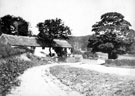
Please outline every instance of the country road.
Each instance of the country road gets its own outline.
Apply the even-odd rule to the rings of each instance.
[[[17,87],[11,91],[11,94],[6,95],[8,96],[84,96],[82,95],[77,92],[72,90],[63,84],[58,81],[55,77],[50,74],[49,73],[49,67],[57,65],[58,64],[54,64],[52,65],[44,65],[36,67],[34,67],[25,71],[24,74],[19,77],[19,78],[21,81],[21,85],[18,87]]]

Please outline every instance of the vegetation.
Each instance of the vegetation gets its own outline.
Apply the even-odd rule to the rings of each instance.
[[[88,47],[91,48],[92,48],[92,52],[96,52],[100,51],[103,52],[108,53],[108,58],[111,59],[116,59],[118,54],[122,54],[127,52],[129,50],[129,46],[131,46],[134,40],[135,32],[134,30],[129,28],[132,25],[127,21],[125,20],[123,15],[119,13],[115,12],[108,12],[110,13],[106,13],[101,16],[101,21],[98,22],[92,26],[92,31],[96,32],[89,38],[89,42]]]
[[[31,33],[28,29],[29,24],[28,23],[28,22],[24,20],[24,19],[20,17],[16,17],[11,15],[6,15],[0,18],[0,32],[3,33],[7,34],[16,35],[26,36],[31,35]]]
[[[86,51],[88,52],[84,52],[82,56],[83,56],[84,59],[97,59],[98,57],[99,56],[95,53],[90,52],[92,51]]]
[[[21,73],[22,75],[24,71],[34,65],[33,64],[33,63],[26,61],[20,60],[14,57],[15,58],[10,58],[1,60],[0,63],[0,82],[1,80],[0,85],[0,94],[2,94],[2,96],[6,96],[7,93],[10,92],[10,89],[15,86],[19,86],[19,80],[17,80],[17,78]]]
[[[135,55],[135,42],[133,42],[131,46],[129,48],[128,54],[130,54]]]
[[[55,18],[57,19],[50,19],[46,20],[43,22],[38,23],[37,26],[39,30],[39,34],[38,35],[39,41],[41,41],[43,46],[45,46],[46,43],[50,48],[49,47],[50,51],[50,56],[51,54],[51,48],[54,44],[53,40],[56,39],[68,39],[68,35],[72,34],[71,33],[71,31],[69,27],[64,25],[64,24],[61,19]],[[63,52],[64,54],[63,49],[63,48],[54,48],[54,49],[60,58],[62,55]]]
[[[58,79],[64,84],[71,88],[71,89],[75,90],[79,92],[85,96],[131,96],[135,95],[135,78],[133,77],[125,76],[121,76],[104,73],[101,73],[94,71],[84,69],[80,68],[76,68],[68,66],[62,66],[58,65],[60,66],[55,66],[50,68],[50,73],[56,77]]]
[[[125,59],[121,59],[123,60],[106,60],[104,65],[110,67],[120,67],[131,68],[135,68],[135,59],[133,60]]]
[[[27,51],[23,50],[17,49],[15,49],[10,46],[11,45],[0,44],[0,94],[2,94],[2,96],[5,96],[6,93],[7,95],[7,91],[8,93],[12,85],[13,86],[17,86],[19,83],[20,82],[16,80],[16,77],[23,72],[24,68],[25,65],[25,69],[27,65],[28,67],[30,64],[31,63],[27,62],[20,61],[14,58],[13,57],[17,56]]]
[[[19,58],[21,57],[17,56],[14,56],[2,59],[0,59],[0,96],[3,95],[1,96],[6,96],[6,94],[10,93],[11,88],[13,88],[20,85],[20,81],[21,80],[17,79],[20,75],[24,73],[24,71],[28,69],[29,68],[36,66],[48,64],[50,63],[49,60],[50,59],[43,58],[39,58],[29,53],[27,53],[27,58],[31,59],[29,60],[31,61],[26,61]]]
[[[0,59],[3,58],[5,58],[17,55],[21,54],[25,52],[26,52],[26,50],[22,50],[13,48],[9,45],[1,44],[0,42]]]
[[[0,44],[0,96],[3,95],[1,96],[6,96],[7,93],[10,92],[10,89],[15,86],[19,86],[20,82],[21,81],[17,80],[17,77],[21,75],[25,70],[31,67],[39,65],[48,64],[48,60],[44,60],[36,57],[29,53],[27,53],[27,57],[32,61],[27,61],[21,60],[17,57],[21,56],[19,55],[23,53],[29,52],[29,50],[22,48],[12,48],[10,45]]]

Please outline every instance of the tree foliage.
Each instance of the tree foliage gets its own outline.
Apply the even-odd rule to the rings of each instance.
[[[134,33],[134,30],[129,28],[131,25],[128,21],[125,20],[123,15],[119,13],[115,12],[108,12],[110,13],[106,13],[101,16],[101,21],[98,22],[92,26],[92,31],[96,32],[89,38],[89,42],[88,47],[92,48],[92,51],[95,52],[99,51],[103,52],[108,53],[108,58],[111,59],[115,59],[117,58],[117,54],[121,54],[127,52],[128,47],[131,45],[134,39],[135,38],[131,35]]]
[[[28,22],[26,22],[23,18],[19,17],[17,17],[10,15],[6,15],[0,18],[0,29],[1,33],[9,34],[14,35],[18,35],[27,36],[32,34],[30,32],[29,34],[28,27],[29,26]]]
[[[64,24],[61,19],[55,18],[57,19],[50,19],[46,20],[43,22],[38,23],[37,26],[39,30],[39,34],[38,35],[39,41],[40,41],[44,42],[42,43],[44,47],[44,43],[46,46],[46,44],[51,48],[54,42],[52,41],[55,39],[69,39],[68,36],[69,35],[71,35],[71,31],[69,27],[64,25]],[[63,51],[63,48],[54,48],[54,50],[55,50],[57,54],[61,54],[60,53],[62,54],[63,53],[62,49]],[[50,49],[50,53],[51,55],[51,51]],[[62,55],[58,55],[60,56],[62,56]]]
[[[68,35],[71,35],[71,31],[69,27],[64,25],[64,24],[61,19],[55,18],[57,19],[50,19],[46,20],[43,22],[38,23],[37,26],[40,32],[38,35],[40,37],[45,38],[43,39],[47,38],[52,40],[53,39],[68,39]]]

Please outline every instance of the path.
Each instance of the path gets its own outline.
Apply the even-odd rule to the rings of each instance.
[[[9,93],[7,96],[83,96],[81,95],[77,92],[72,90],[63,84],[60,83],[60,81],[58,81],[55,77],[50,74],[49,73],[48,67],[56,65],[54,64],[52,65],[44,65],[36,67],[34,67],[25,71],[25,73],[18,78],[21,80],[22,80],[21,85],[15,89],[12,90],[10,95]]]

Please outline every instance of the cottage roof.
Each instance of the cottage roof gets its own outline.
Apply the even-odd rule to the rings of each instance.
[[[55,44],[56,42],[56,47],[60,47],[71,48],[72,46],[67,42],[69,41],[57,39],[54,39]]]
[[[31,46],[40,47],[41,45],[37,43],[37,41],[35,37],[19,36],[12,35],[2,34],[0,38],[0,42],[2,43],[9,44],[15,46]]]
[[[41,43],[40,45],[37,41],[37,37],[33,37],[23,36],[18,36],[12,35],[2,34],[0,37],[0,42],[2,43],[9,44],[13,46],[26,46],[31,47],[29,46],[37,47],[41,47]],[[54,43],[53,47],[62,47],[71,48],[72,47],[66,40],[54,39],[55,45]],[[46,46],[47,48],[47,45]]]

